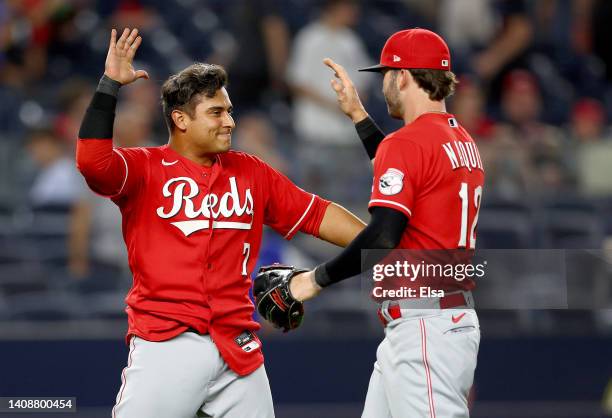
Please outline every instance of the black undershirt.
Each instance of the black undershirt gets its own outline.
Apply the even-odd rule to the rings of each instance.
[[[374,253],[370,253],[370,257],[362,262],[362,250],[371,249],[391,250],[397,247],[408,222],[406,215],[399,211],[384,207],[372,207],[371,212],[371,220],[364,230],[336,257],[321,265],[315,269],[315,279],[319,286],[324,287],[357,275],[369,269],[376,263],[384,258],[385,253],[378,251]]]
[[[397,246],[408,223],[408,217],[402,212],[387,207],[374,207],[370,209],[371,215],[370,223],[366,227],[339,255],[325,263],[318,266],[315,270],[315,280],[321,287],[325,287],[348,278],[355,276],[368,269],[384,257],[384,252],[375,252],[376,259],[371,257],[362,264],[362,249],[375,249],[392,250]],[[362,121],[358,122],[355,127],[370,159],[374,159],[378,146],[386,136],[369,116],[368,117]]]
[[[84,117],[79,132],[79,138],[84,139],[88,138],[105,139],[109,139],[113,137],[113,129],[118,92],[121,84],[103,75],[100,81]]]

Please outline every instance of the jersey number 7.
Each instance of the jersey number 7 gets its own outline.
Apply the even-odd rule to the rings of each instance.
[[[468,232],[468,224],[469,204],[470,204],[468,183],[462,182],[459,194],[461,201],[462,212],[461,215],[461,224],[460,235],[458,243],[459,248],[467,248]],[[469,237],[469,249],[475,249],[476,240],[475,233],[479,213],[482,194],[482,186],[479,186],[474,189],[473,202],[475,209],[475,214],[471,225]]]

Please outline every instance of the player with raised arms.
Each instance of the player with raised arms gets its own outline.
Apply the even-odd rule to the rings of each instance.
[[[295,272],[285,283],[290,305],[314,298],[323,288],[361,273],[361,249],[404,249],[424,253],[430,250],[470,255],[476,245],[476,228],[484,181],[484,171],[477,147],[470,135],[446,109],[444,100],[453,93],[457,81],[451,70],[451,58],[446,42],[438,35],[425,29],[408,29],[392,34],[383,48],[379,64],[363,70],[380,72],[383,76],[383,91],[390,116],[403,120],[404,126],[386,137],[366,112],[350,79],[343,67],[329,59],[323,61],[335,72],[337,79],[331,81],[342,110],[355,122],[359,134],[374,164],[373,188],[369,207],[371,219],[367,227],[336,257],[305,273]],[[468,394],[472,385],[480,339],[480,332],[471,292],[475,285],[472,279],[458,280],[451,278],[431,283],[429,288],[436,297],[383,301],[378,312],[385,327],[385,337],[379,347],[365,402],[362,418],[463,418],[469,416]],[[255,289],[266,286],[268,270],[256,278]],[[260,305],[275,302],[264,298],[269,292],[259,292]],[[427,284],[419,279],[409,283],[414,289]]]
[[[126,298],[129,325],[126,340],[129,345],[128,363],[122,374],[122,382],[112,414],[114,418],[183,418],[208,417],[241,418],[272,418],[274,414],[269,384],[264,367],[260,341],[255,334],[260,325],[252,319],[253,305],[249,297],[252,273],[260,248],[263,225],[268,225],[289,240],[300,231],[342,246],[347,245],[365,226],[360,220],[341,207],[298,188],[284,176],[254,156],[230,150],[233,129],[232,104],[226,89],[227,77],[225,70],[217,65],[195,63],[167,79],[161,90],[163,110],[170,136],[168,144],[158,147],[136,148],[114,148],[112,139],[115,108],[120,87],[148,77],[146,71],[133,69],[132,61],[142,40],[136,29],[125,29],[119,37],[113,28],[105,66],[105,71],[82,122],[76,152],[77,165],[92,190],[111,199],[121,210],[123,234],[133,275],[133,285]]]

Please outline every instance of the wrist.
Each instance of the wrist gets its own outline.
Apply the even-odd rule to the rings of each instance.
[[[318,289],[321,289],[325,287],[330,283],[330,279],[324,264],[321,264],[314,269],[314,273],[312,278],[313,282],[313,285],[317,286]]]
[[[122,85],[121,83],[111,78],[104,74],[101,78],[98,84],[96,91],[110,95],[117,98],[119,90]]]
[[[354,124],[356,124],[364,120],[369,117],[368,113],[363,108],[356,111],[352,112],[350,116]]]

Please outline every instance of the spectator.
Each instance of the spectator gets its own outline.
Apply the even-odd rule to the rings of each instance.
[[[472,135],[476,141],[481,142],[488,141],[492,138],[494,131],[494,121],[486,115],[485,96],[481,86],[476,82],[474,78],[466,76],[461,76],[455,93],[452,97],[450,102],[452,112],[460,122]]]
[[[235,148],[240,150],[259,157],[276,169],[284,173],[288,173],[289,165],[283,156],[279,151],[277,140],[277,134],[273,126],[264,114],[256,113],[251,113],[240,118],[234,133]]]
[[[249,111],[259,107],[261,103],[266,101],[271,90],[281,95],[287,94],[284,79],[289,51],[289,31],[286,23],[279,11],[279,3],[275,0],[240,0],[234,2],[230,12],[228,24],[236,41],[236,48],[230,56],[224,57],[216,57],[227,63],[228,71],[232,80],[230,91],[236,104],[236,110],[240,113]]]
[[[531,44],[533,29],[527,13],[527,6],[524,0],[496,0],[496,4],[499,22],[497,30],[485,49],[479,52],[472,60],[473,67],[478,75],[485,80],[492,80],[503,73],[505,69],[514,65],[521,59]]]
[[[467,0],[463,1],[443,0],[440,9],[440,24],[443,34],[447,36],[451,48],[454,52],[453,65],[457,72],[473,72],[481,80],[486,83],[489,93],[489,103],[496,104],[499,100],[503,80],[508,72],[517,68],[526,68],[528,64],[526,58],[533,39],[533,26],[528,13],[528,4],[526,0]]]
[[[11,0],[0,4],[2,11],[2,21],[0,25],[0,53],[2,58],[0,62],[0,81],[4,84],[16,87],[25,87],[29,81],[39,79],[46,69],[46,46],[49,40],[50,26],[48,21],[49,9],[54,5],[46,5],[41,1],[19,1]]]
[[[27,145],[27,149],[32,159],[39,168],[29,194],[30,202],[34,207],[49,206],[70,206],[76,201],[83,188],[82,180],[77,172],[74,161],[68,157],[65,144],[51,130],[43,129],[31,132]]]
[[[460,2],[449,0],[442,0],[439,9],[439,23],[441,30],[455,54],[467,53],[468,54],[479,48],[484,47],[494,37],[496,26],[493,2],[489,0],[464,0]]]
[[[567,176],[563,164],[561,131],[557,128],[543,123],[539,119],[542,106],[542,99],[538,83],[532,74],[524,70],[514,70],[504,80],[502,95],[502,111],[505,122],[496,127],[495,149],[491,156],[493,160],[489,162],[488,178],[497,183],[497,189],[508,197],[517,197],[526,192],[537,193],[557,192],[566,186]]]
[[[91,87],[89,83],[81,79],[73,78],[64,83],[60,89],[58,102],[59,112],[56,116],[54,122],[54,129],[61,138],[68,144],[73,145],[78,135],[80,123],[91,98]]]
[[[288,80],[295,96],[293,121],[300,143],[299,154],[303,167],[301,183],[307,188],[328,197],[333,196],[348,205],[351,199],[367,199],[365,183],[369,182],[366,159],[356,137],[353,125],[339,110],[336,101],[335,94],[329,85],[332,76],[322,62],[325,57],[331,57],[347,68],[359,91],[365,91],[367,79],[362,74],[356,73],[356,68],[367,66],[370,62],[362,42],[351,26],[356,24],[360,10],[357,2],[353,0],[327,0],[324,5],[319,18],[305,27],[297,34],[293,47],[288,72]],[[329,189],[332,183],[335,191]],[[360,166],[359,161],[365,162]]]
[[[612,186],[609,180],[609,162],[612,157],[612,144],[607,138],[605,109],[600,101],[590,98],[581,98],[574,104],[571,116],[568,132],[569,136],[569,145],[566,150],[566,157],[567,165],[571,168],[572,176],[576,183],[579,191],[586,195],[608,195],[612,193]]]
[[[591,142],[598,142],[604,139],[606,126],[606,118],[605,109],[602,103],[595,99],[589,98],[582,98],[574,104],[572,111],[569,130],[572,138],[572,142],[586,143]]]
[[[101,5],[103,12],[108,12],[110,8],[112,12],[110,19],[113,25],[117,27],[138,27],[144,33],[154,29],[161,23],[158,15],[152,7],[147,7],[147,1],[133,0],[110,0]]]

